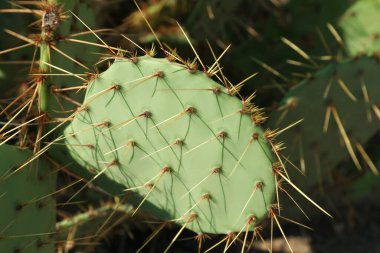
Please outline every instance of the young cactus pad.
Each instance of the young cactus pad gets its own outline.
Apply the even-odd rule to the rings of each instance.
[[[51,237],[55,231],[55,219],[56,211],[54,198],[48,194],[55,192],[56,174],[51,172],[48,164],[42,160],[37,160],[30,166],[26,166],[22,169],[16,172],[17,169],[32,156],[32,152],[25,150],[21,150],[14,146],[4,144],[0,146],[0,204],[1,208],[0,223],[0,252],[18,252],[45,253],[54,252],[54,243]]]
[[[244,102],[233,96],[238,92],[233,88],[225,88],[208,77],[207,73],[194,70],[188,67],[168,60],[144,56],[116,60],[108,70],[101,74],[89,84],[83,105],[78,111],[72,123],[65,131],[67,144],[73,156],[82,164],[95,173],[94,180],[101,174],[106,174],[109,178],[144,197],[138,207],[164,220],[173,220],[198,233],[227,233],[232,231],[253,230],[257,222],[266,216],[274,197],[276,181],[272,171],[272,151],[262,129],[253,122],[259,111],[251,104],[249,99]],[[147,208],[147,202],[158,208],[160,212]]]
[[[364,162],[376,175],[377,171],[363,147],[378,130],[379,126],[380,113],[379,106],[380,90],[378,85],[380,69],[379,59],[375,57],[360,57],[347,61],[331,63],[319,71],[312,77],[304,81],[289,91],[281,103],[278,111],[272,114],[269,123],[271,128],[283,127],[298,120],[301,116],[305,120],[299,125],[285,132],[281,136],[289,146],[287,150],[287,155],[291,154],[291,158],[294,163],[307,173],[307,177],[302,180],[298,180],[294,177],[296,184],[307,186],[315,186],[316,181],[325,182],[334,167],[350,156],[357,168],[362,170]]]

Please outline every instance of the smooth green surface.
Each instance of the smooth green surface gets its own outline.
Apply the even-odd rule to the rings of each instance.
[[[139,187],[136,191],[144,197],[150,190],[140,186],[150,183],[156,185],[146,200],[164,212],[157,212],[143,204],[142,208],[162,219],[169,220],[177,219],[186,214],[180,223],[186,221],[191,213],[196,213],[199,217],[186,226],[196,232],[223,233],[241,230],[251,214],[260,220],[266,217],[268,208],[273,199],[275,190],[275,181],[272,171],[272,156],[270,147],[263,135],[263,131],[251,121],[250,116],[241,114],[242,101],[225,93],[226,89],[209,78],[203,72],[190,73],[184,66],[161,59],[146,57],[140,57],[137,64],[127,60],[118,60],[105,72],[92,82],[88,88],[84,104],[88,109],[78,114],[71,125],[66,129],[67,143],[77,160],[96,174],[102,171],[112,180],[128,188]],[[190,114],[183,112],[190,107],[196,108],[196,113]],[[162,168],[169,166],[173,172],[161,174]],[[258,181],[263,183],[262,190],[258,189],[252,194]],[[224,139],[216,136],[223,130],[229,137]],[[216,167],[223,169],[221,174],[211,174]],[[210,194],[211,200],[200,200],[205,193]],[[149,110],[151,117],[137,116]],[[110,122],[109,126],[95,126],[105,121]],[[217,87],[222,90],[218,96],[212,90]],[[173,144],[179,139],[184,140],[184,145]],[[163,71],[164,77],[153,76],[159,71]],[[110,89],[115,84],[120,85],[118,90]],[[258,134],[258,140],[251,139],[254,133]],[[133,147],[127,144],[131,141],[137,144]],[[118,161],[114,166],[106,167],[114,161]],[[230,176],[234,167],[236,171]],[[191,189],[191,194],[185,194]]]
[[[54,196],[45,197],[55,191],[56,175],[45,161],[41,159],[35,161],[32,166],[27,166],[18,172],[8,177],[5,177],[13,170],[18,168],[32,156],[32,152],[25,150],[21,150],[16,147],[3,144],[0,148],[0,204],[1,208],[0,215],[0,252],[6,252],[50,253],[54,253],[54,241],[52,237],[55,231],[55,218],[56,213]]]

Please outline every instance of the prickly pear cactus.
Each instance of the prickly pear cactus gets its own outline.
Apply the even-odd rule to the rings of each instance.
[[[380,10],[380,0],[360,0],[362,1],[357,1],[345,12],[341,18],[339,26],[341,28],[344,40],[345,40],[346,48],[349,54],[354,56],[360,53],[372,54],[380,51],[380,33],[378,25],[380,19],[378,14]]]
[[[307,177],[301,179],[298,175],[293,177],[296,183],[308,188],[315,186],[318,181],[320,184],[328,182],[332,178],[333,170],[340,162],[350,157],[356,167],[360,170],[365,167],[370,168],[374,174],[378,173],[370,158],[363,147],[378,130],[380,115],[379,106],[380,89],[378,89],[379,72],[380,68],[379,59],[375,57],[360,57],[354,59],[328,65],[309,78],[290,90],[281,103],[278,111],[272,114],[269,123],[270,128],[284,127],[302,118],[305,120],[299,125],[285,132],[281,136],[288,146],[286,153],[290,154],[293,162],[306,173]]]
[[[27,150],[21,150],[16,147],[3,144],[0,148],[0,204],[1,208],[0,223],[0,252],[20,252],[43,253],[54,252],[54,242],[52,237],[55,232],[55,223],[56,207],[54,197],[50,195],[55,191],[55,186],[56,174],[52,172],[48,164],[43,160],[36,161],[30,166],[25,166],[21,171],[14,172],[33,155]]]
[[[144,197],[138,206],[165,220],[173,220],[198,233],[227,233],[231,231],[241,231],[244,226],[252,230],[256,223],[266,217],[269,208],[274,196],[276,182],[272,170],[272,151],[264,132],[254,121],[260,112],[250,103],[250,99],[242,101],[235,97],[236,91],[233,87],[225,88],[214,81],[204,73],[167,60],[145,56],[118,60],[106,71],[89,84],[83,105],[78,111],[71,125],[65,130],[66,142],[76,159],[94,173],[93,180],[104,173],[113,181],[124,186],[126,190],[134,190]],[[147,208],[146,202],[158,207],[159,211]]]

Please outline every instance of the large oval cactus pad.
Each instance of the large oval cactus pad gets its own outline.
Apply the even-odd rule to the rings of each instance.
[[[66,141],[77,160],[95,173],[94,179],[101,174],[105,174],[114,181],[136,191],[149,202],[165,212],[156,213],[147,209],[164,220],[176,220],[196,232],[223,233],[240,230],[246,226],[247,219],[257,221],[264,218],[274,197],[276,183],[272,170],[272,151],[262,129],[253,122],[252,114],[256,109],[231,95],[231,91],[215,82],[204,73],[199,71],[190,71],[185,66],[163,59],[157,59],[147,56],[132,59],[118,60],[106,71],[98,76],[88,87],[84,103],[72,123],[66,130]]]

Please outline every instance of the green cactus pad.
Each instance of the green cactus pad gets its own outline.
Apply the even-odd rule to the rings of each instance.
[[[289,125],[303,118],[303,122],[297,126],[281,134],[281,138],[287,143],[286,155],[290,155],[294,163],[301,168],[305,168],[307,177],[303,178],[294,177],[296,183],[301,186],[309,188],[319,182],[328,182],[328,175],[332,174],[332,169],[342,161],[347,159],[351,153],[351,158],[359,169],[363,168],[362,150],[358,146],[364,147],[368,140],[379,130],[379,122],[380,90],[378,86],[380,66],[378,57],[361,57],[342,62],[329,64],[307,80],[305,80],[289,91],[279,106],[280,110],[272,114],[269,123],[270,128],[281,128]],[[325,123],[329,122],[327,131],[323,131]],[[326,113],[330,119],[326,121]],[[339,128],[338,120],[341,124]]]
[[[0,223],[0,252],[20,252],[43,253],[54,252],[54,242],[52,238],[55,231],[55,219],[56,211],[54,198],[48,195],[55,191],[55,184],[56,176],[51,170],[46,162],[40,159],[35,161],[32,166],[27,166],[21,170],[9,176],[12,172],[25,162],[32,156],[32,152],[25,150],[21,150],[16,147],[3,144],[0,148],[0,204],[1,208]]]
[[[345,42],[347,50],[350,55],[355,55],[362,53],[372,54],[380,51],[380,32],[378,24],[380,21],[379,13],[380,11],[380,1],[376,0],[362,0],[360,1],[356,1],[345,13],[342,17],[339,26],[341,28],[342,32]]]
[[[230,95],[229,90],[215,82],[203,72],[190,70],[184,66],[164,59],[157,59],[145,56],[136,58],[118,60],[106,71],[89,84],[83,105],[72,123],[65,131],[67,143],[74,157],[96,175],[106,174],[108,178],[128,189],[133,189],[142,196],[146,196],[146,202],[140,207],[164,220],[175,220],[198,233],[227,233],[231,231],[240,231],[251,217],[258,221],[266,217],[268,209],[274,197],[275,187],[275,179],[272,173],[272,152],[262,129],[253,123],[249,109],[243,106],[242,101]],[[158,208],[160,212],[148,208],[148,203]]]

